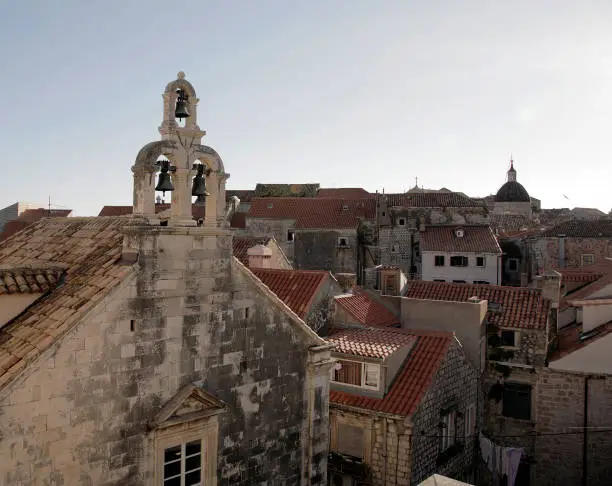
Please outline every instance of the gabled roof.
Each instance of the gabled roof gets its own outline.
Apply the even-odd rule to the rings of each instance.
[[[450,283],[442,282],[414,281],[410,285],[405,297],[419,299],[461,302],[466,302],[473,297],[488,301],[490,310],[486,317],[488,322],[503,327],[542,330],[546,329],[551,305],[551,301],[543,297],[541,289],[487,285]],[[500,310],[493,310],[492,304],[500,304]]]
[[[120,263],[123,239],[122,228],[131,222],[126,218],[45,218],[33,224],[0,245],[0,266],[19,268],[40,268],[56,266],[65,270],[63,282],[47,295],[39,299],[25,311],[4,326],[0,331],[0,388],[13,378],[31,361],[35,359],[75,325],[91,309],[98,303],[131,272],[133,266]]]
[[[372,221],[376,219],[376,201],[372,199],[359,199],[355,200],[326,198],[253,198],[247,217],[252,218],[275,219],[288,219],[295,220],[295,228],[324,229],[333,229],[356,228],[360,219]]]
[[[563,222],[541,233],[541,237],[558,237],[562,235],[566,237],[581,238],[612,238],[612,219],[608,220],[573,220]]]
[[[355,288],[353,294],[337,296],[335,299],[337,305],[353,316],[358,323],[368,326],[387,327],[400,324],[399,318],[395,315],[383,305],[372,298],[366,293]]]
[[[260,244],[267,245],[273,237],[263,237],[259,238],[255,237],[243,237],[233,236],[233,255],[244,265],[248,267],[248,257],[247,253],[248,249],[256,245]]]
[[[440,332],[433,332],[391,328],[383,331],[413,336],[416,340],[407,358],[392,384],[389,390],[383,398],[378,398],[358,395],[342,391],[330,390],[330,403],[360,408],[372,411],[405,416],[413,415],[433,381],[450,348],[453,338],[452,333]]]
[[[6,294],[41,293],[47,292],[55,287],[60,281],[61,277],[64,272],[64,268],[52,267],[40,267],[36,268],[19,266],[11,266],[4,268],[0,267],[0,295]]]
[[[496,237],[489,226],[479,225],[432,225],[426,227],[425,231],[420,234],[422,251],[454,252],[485,253],[501,254],[502,252]],[[457,230],[463,230],[463,236],[457,236]]]
[[[599,263],[587,267],[583,267],[574,271],[567,269],[559,270],[563,277],[563,282],[571,282],[571,278],[585,283],[583,285],[575,286],[572,291],[566,283],[566,295],[563,300],[568,303],[589,300],[593,294],[600,291],[609,286],[612,286],[612,260],[607,259]],[[607,298],[612,298],[610,294]]]
[[[105,205],[97,216],[128,216],[133,214],[133,206],[111,206]],[[201,219],[205,217],[205,206],[193,204],[192,207],[192,215],[194,219]],[[155,212],[156,214],[167,211],[171,208],[171,204],[167,203],[155,203]]]
[[[392,207],[415,208],[430,208],[451,207],[455,208],[464,207],[483,207],[482,203],[476,201],[463,194],[455,192],[443,192],[421,193],[413,192],[415,193],[395,194],[386,194],[382,196],[386,198],[388,206]]]
[[[401,333],[393,332],[393,330],[364,328],[340,329],[334,328],[325,339],[331,344],[335,345],[334,351],[338,353],[363,357],[384,359],[394,353],[401,348],[412,346],[417,339],[414,335],[402,332]]]
[[[331,274],[327,271],[285,270],[287,269],[266,269],[256,268],[250,270],[255,276],[275,294],[296,314],[301,318],[305,318],[318,291],[327,279],[331,278]]]
[[[369,192],[362,188],[322,188],[317,191],[316,197],[321,198],[338,198],[349,199],[376,198],[376,194],[369,193]]]

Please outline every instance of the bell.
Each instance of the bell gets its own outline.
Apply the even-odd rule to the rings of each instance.
[[[170,176],[169,171],[170,170],[169,161],[165,160],[161,162],[161,170],[159,175],[158,182],[155,188],[156,191],[160,191],[164,193],[164,196],[166,191],[173,191],[174,189]]]
[[[206,183],[204,175],[204,171],[205,167],[203,164],[197,164],[197,173],[193,180],[192,191],[192,195],[197,197],[195,204],[205,204],[205,197],[210,195],[206,189]]]
[[[181,120],[184,118],[188,118],[190,115],[187,108],[187,101],[188,97],[183,90],[177,90],[178,96],[175,108],[175,118]]]

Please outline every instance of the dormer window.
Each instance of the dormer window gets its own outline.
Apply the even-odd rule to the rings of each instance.
[[[460,228],[458,229],[456,229],[455,233],[456,237],[460,238],[464,237],[464,230]]]
[[[349,210],[349,206],[345,204],[345,205],[342,206],[342,210],[344,211],[348,211]]]
[[[332,381],[343,384],[373,390],[378,390],[380,385],[380,365],[373,363],[365,363],[353,361],[339,360],[336,366],[332,373]]]

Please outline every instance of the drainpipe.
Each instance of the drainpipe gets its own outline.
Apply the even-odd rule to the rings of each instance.
[[[582,460],[583,464],[582,471],[582,486],[587,486],[587,472],[588,438],[588,400],[589,384],[589,380],[592,376],[586,376],[584,380],[584,399],[583,403],[584,407],[583,414],[584,414],[583,421],[583,455]]]

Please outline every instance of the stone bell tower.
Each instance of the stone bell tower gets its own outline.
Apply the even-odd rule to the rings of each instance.
[[[230,175],[225,172],[222,160],[215,150],[201,143],[206,132],[197,125],[198,100],[194,87],[185,79],[185,75],[182,71],[177,74],[177,79],[167,84],[163,96],[163,119],[159,131],[162,139],[145,145],[139,152],[132,170],[134,179],[133,214],[146,219],[153,223],[155,219],[155,197],[156,175],[162,168],[158,160],[162,155],[170,161],[169,168],[163,177],[170,178],[172,193],[169,226],[194,226],[198,223],[192,218],[192,186],[194,177],[198,174],[198,164],[204,165],[199,172],[205,176],[207,196],[203,197],[205,208],[204,226],[209,228],[222,227],[225,223],[225,184]],[[182,114],[185,120],[184,124],[177,122],[177,117]]]

